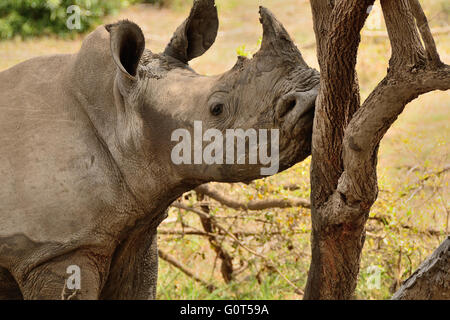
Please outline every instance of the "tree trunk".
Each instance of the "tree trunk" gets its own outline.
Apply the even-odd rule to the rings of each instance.
[[[312,233],[311,238],[312,257],[304,299],[352,299],[356,287],[359,270],[361,253],[365,239],[365,226],[370,209],[377,197],[378,192],[376,171],[378,147],[381,139],[407,104],[421,94],[434,90],[446,90],[450,88],[450,68],[440,61],[431,33],[418,0],[381,0],[382,6],[391,43],[392,51],[388,73],[362,105],[360,105],[359,87],[355,69],[361,30],[375,0],[311,0],[319,63],[321,71],[320,93],[317,99],[312,142],[311,186]],[[415,18],[420,25],[420,35],[417,29]],[[421,36],[425,44],[425,49],[420,41]]]
[[[415,272],[408,278],[394,295],[391,299],[396,300],[450,300],[450,235],[431,256],[423,262]]]

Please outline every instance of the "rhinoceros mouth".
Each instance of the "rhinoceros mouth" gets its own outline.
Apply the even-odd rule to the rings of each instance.
[[[309,93],[302,93],[294,93],[286,95],[285,97],[281,99],[277,106],[277,115],[281,125],[282,130],[286,133],[288,137],[293,138],[297,137],[299,135],[311,130],[314,116],[316,95]]]
[[[314,108],[311,108],[300,117],[297,122],[293,123],[283,126],[283,130],[286,135],[289,139],[293,139],[298,140],[299,138],[303,139],[306,135],[311,135],[312,131],[314,115]]]

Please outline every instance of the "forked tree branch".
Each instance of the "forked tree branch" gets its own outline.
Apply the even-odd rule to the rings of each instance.
[[[373,1],[336,0],[331,11],[319,12],[320,8],[331,2],[326,0],[311,0],[321,69],[321,88],[317,101],[313,137],[311,176],[312,226],[312,258],[305,295],[305,299],[349,299],[355,290],[361,254],[365,238],[365,227],[370,209],[377,197],[378,191],[376,170],[378,149],[381,139],[403,110],[405,105],[422,94],[435,90],[446,90],[450,88],[450,68],[440,63],[431,34],[418,1],[406,0],[380,0],[392,49],[388,74],[359,108],[359,91],[355,73],[356,59],[361,30]],[[415,22],[423,24],[419,35]],[[420,34],[424,39],[425,49],[420,40]]]
[[[398,74],[394,77],[388,76],[382,81],[367,99],[361,108],[355,115],[346,130],[344,138],[343,158],[345,170],[341,177],[334,199],[356,209],[356,213],[369,210],[377,196],[376,159],[376,154],[382,138],[404,109],[406,104],[422,94],[435,90],[446,90],[450,88],[450,69],[447,65],[435,70],[419,70],[413,74]],[[329,216],[333,223],[337,224],[355,218],[350,216]]]
[[[390,62],[388,75],[379,84],[354,115],[344,133],[342,157],[344,169],[339,179],[338,185],[335,191],[324,205],[328,214],[324,217],[327,224],[338,224],[356,222],[363,223],[367,220],[367,215],[378,194],[376,171],[377,151],[382,138],[404,109],[407,104],[422,94],[436,90],[450,90],[450,67],[441,63],[428,59],[422,46],[412,13],[407,0],[381,0],[383,10],[392,46],[392,56]],[[347,210],[335,210],[343,207]]]
[[[393,1],[389,0],[381,0],[383,10],[389,10],[385,15],[388,29],[391,39],[393,50],[388,74],[370,95],[359,110],[355,114],[345,132],[343,153],[344,171],[341,177],[334,197],[335,201],[344,202],[346,206],[356,209],[347,211],[357,214],[368,210],[376,199],[377,195],[376,161],[378,148],[382,138],[404,109],[407,104],[422,94],[436,90],[450,90],[450,67],[441,63],[425,58],[415,26],[406,26],[414,21],[411,14],[404,11],[408,9],[406,0]],[[341,215],[328,217],[336,224],[342,223],[347,219],[351,221],[355,217]],[[405,51],[405,47],[409,48],[409,51]]]

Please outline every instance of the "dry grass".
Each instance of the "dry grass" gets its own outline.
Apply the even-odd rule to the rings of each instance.
[[[374,237],[369,236],[364,249],[360,280],[357,292],[357,298],[373,299],[388,298],[392,292],[443,239],[443,235],[449,231],[448,172],[438,173],[450,164],[449,147],[450,92],[434,92],[423,96],[411,103],[382,141],[378,168],[380,187],[379,198],[372,210],[371,215],[387,215],[393,218],[388,225],[370,221],[368,228]],[[160,236],[160,246],[198,274],[215,283],[219,289],[211,293],[162,261],[160,268],[159,298],[164,299],[248,298],[279,299],[299,298],[286,283],[270,270],[259,270],[257,261],[239,278],[239,282],[224,284],[217,269],[212,270],[216,257],[205,238],[193,236]],[[223,72],[233,66],[236,60],[236,49],[244,44],[248,50],[253,51],[262,33],[258,18],[258,5],[268,6],[284,24],[300,48],[307,46],[302,52],[307,62],[317,68],[314,46],[309,46],[314,41],[311,12],[308,1],[296,0],[277,1],[273,0],[217,0],[221,22],[217,41],[208,53],[192,62],[192,66],[200,73],[209,75]],[[142,27],[147,40],[147,47],[154,51],[162,51],[176,27],[186,16],[189,8],[178,5],[175,10],[167,8],[159,9],[144,5],[137,5],[121,12],[119,16],[109,17],[106,22],[128,17]],[[239,185],[232,190],[225,186],[224,191],[247,199],[268,195],[309,197],[308,160],[288,171],[249,186]],[[295,248],[286,249],[277,239],[267,239],[263,241],[249,240],[249,245],[262,245],[261,250],[281,264],[283,272],[300,287],[304,286],[309,262],[309,234],[288,235]],[[42,38],[23,42],[18,40],[0,42],[0,71],[34,56],[58,53],[73,53],[80,47],[81,39],[67,40],[52,38]],[[385,74],[390,52],[388,39],[362,37],[357,69],[361,85],[362,98],[366,97]],[[310,230],[309,210],[278,209],[269,212],[278,219],[282,229]],[[432,27],[444,26],[449,22],[450,8],[445,0],[423,1]],[[450,62],[449,34],[435,37],[442,60]],[[377,265],[381,271],[381,288],[373,289],[367,283],[368,268]],[[302,186],[295,192],[280,191],[275,186],[293,182]],[[241,221],[239,227],[259,230],[260,225],[251,221]],[[237,214],[216,204],[215,213],[220,215]],[[442,236],[429,236],[420,231],[434,229],[442,231]],[[183,215],[187,222],[199,227],[195,216]],[[230,250],[251,260],[248,254],[230,246]],[[179,210],[171,209],[170,218],[181,218]],[[173,228],[179,225],[178,220],[163,226]],[[409,225],[413,229],[403,229],[400,225]]]

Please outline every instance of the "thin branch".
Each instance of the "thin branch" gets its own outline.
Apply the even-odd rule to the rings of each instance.
[[[221,232],[215,233],[210,233],[202,231],[196,230],[187,229],[183,230],[175,230],[159,229],[157,234],[166,235],[195,235],[207,237],[221,235],[225,235]],[[269,236],[282,235],[282,232],[256,232],[238,231],[234,231],[233,234],[237,237],[239,237],[262,236],[260,235]],[[310,232],[310,230],[300,230],[302,231],[297,231],[291,232],[294,234],[306,234]]]
[[[368,30],[367,30],[362,32],[362,36],[366,38],[384,38],[389,39],[389,35],[386,31]],[[432,28],[431,30],[431,34],[433,37],[447,35],[450,31],[450,26],[445,26],[447,27],[440,27]],[[299,44],[298,46],[302,49],[311,49],[316,48],[317,45],[315,41],[303,45]]]
[[[282,188],[289,191],[293,191],[300,190],[302,187],[300,185],[296,184],[288,184],[286,185],[281,185]]]
[[[448,171],[450,171],[450,165],[446,165],[444,168],[436,172],[432,172],[428,174],[424,178],[420,179],[420,181],[418,182],[422,183],[426,181],[432,177],[437,176],[439,176],[447,172]]]
[[[193,212],[202,217],[209,218],[215,224],[217,228],[225,233],[230,237],[241,247],[252,254],[264,260],[266,264],[272,268],[292,287],[297,294],[302,295],[305,293],[299,288],[283,274],[271,259],[257,252],[243,244],[234,234],[227,230],[219,224],[217,222],[214,217],[194,208],[186,206],[182,204],[178,203],[174,203],[172,206],[189,211]]]
[[[210,233],[203,231],[193,229],[175,230],[162,229],[158,229],[158,234],[163,235],[178,235],[182,236],[187,235],[194,235],[203,236],[207,237],[215,235],[214,233]]]
[[[208,204],[202,203],[201,205],[201,209],[209,218],[199,217],[204,231],[213,235],[207,237],[210,243],[210,244],[216,253],[217,257],[221,259],[221,272],[225,283],[230,283],[233,279],[233,259],[231,255],[223,248],[222,243],[216,236],[214,233],[215,227],[214,223],[210,214],[210,208]],[[201,201],[204,199],[204,194],[197,192],[197,199]]]
[[[288,208],[297,207],[310,208],[311,206],[309,201],[305,199],[298,198],[286,199],[274,199],[256,200],[250,201],[246,203],[235,200],[223,194],[211,187],[207,185],[202,185],[198,187],[197,186],[196,191],[204,194],[224,205],[233,209],[248,210],[260,210],[276,208]]]
[[[159,249],[158,248],[158,253],[159,257],[178,269],[180,270],[188,276],[190,277],[201,284],[206,287],[206,289],[210,292],[216,291],[216,287],[212,284],[209,283],[202,279],[197,276],[191,271],[181,263],[171,256],[165,252]]]
[[[363,31],[362,33],[363,37],[372,38],[389,38],[388,32],[384,31]],[[431,29],[431,34],[434,36],[445,35],[449,33],[450,33],[450,26],[446,26],[448,27],[440,27]],[[303,49],[306,46],[302,46]]]
[[[413,226],[406,224],[399,224],[398,227],[416,232],[420,234],[428,235],[433,236],[440,236],[445,235],[446,232],[430,228],[424,229],[419,229]],[[376,221],[383,224],[384,225],[389,225],[391,220],[390,217],[386,216],[375,216],[373,217],[369,217],[369,221],[370,220]]]

